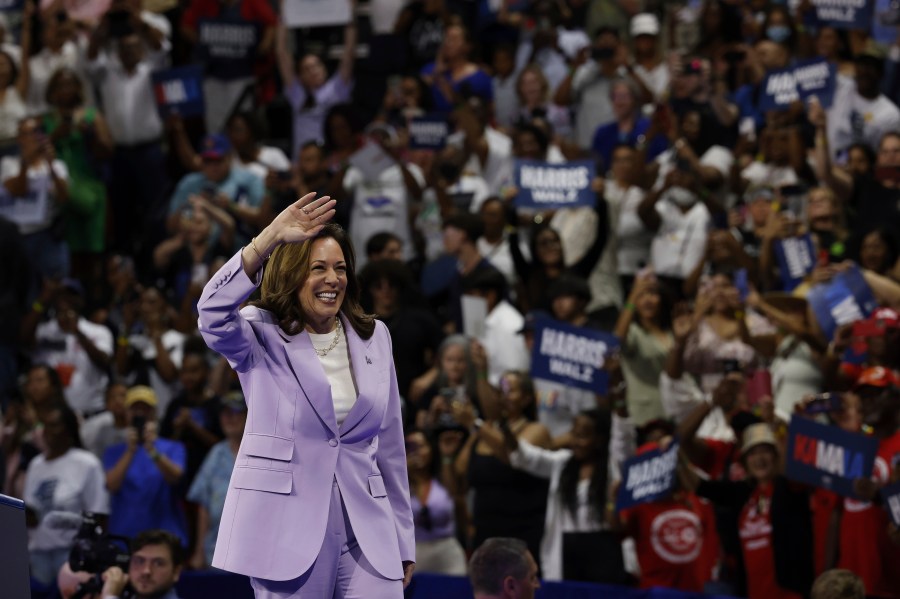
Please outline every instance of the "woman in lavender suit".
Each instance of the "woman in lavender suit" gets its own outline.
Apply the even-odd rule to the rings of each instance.
[[[238,375],[248,403],[248,420],[228,490],[212,566],[250,576],[257,598],[401,598],[414,570],[415,545],[397,381],[392,359],[391,340],[385,325],[361,311],[352,246],[341,228],[327,222],[333,218],[335,201],[309,194],[289,207],[215,274],[204,290],[199,303],[200,330],[208,345],[226,357]],[[261,285],[261,299],[241,309],[242,303]]]

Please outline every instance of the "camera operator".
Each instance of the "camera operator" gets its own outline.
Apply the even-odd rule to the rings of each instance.
[[[128,586],[131,592],[127,596],[134,599],[179,599],[174,587],[181,574],[183,559],[183,551],[179,538],[164,530],[148,530],[137,535],[131,543],[131,559],[127,575],[118,567],[111,567],[103,573],[104,585],[99,599],[120,599]]]

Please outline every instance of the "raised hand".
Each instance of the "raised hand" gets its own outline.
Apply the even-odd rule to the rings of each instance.
[[[309,193],[290,205],[276,217],[270,225],[279,240],[284,243],[300,243],[315,236],[322,228],[328,222],[334,217],[335,213],[334,207],[336,202],[328,196],[315,198],[315,193]]]

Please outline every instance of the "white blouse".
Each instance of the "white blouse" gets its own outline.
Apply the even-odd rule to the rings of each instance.
[[[330,384],[336,419],[339,427],[345,419],[357,400],[358,393],[351,366],[346,335],[341,331],[337,345],[324,356],[318,356]],[[329,347],[334,339],[335,332],[324,334],[308,333],[313,347],[319,350],[323,350]]]

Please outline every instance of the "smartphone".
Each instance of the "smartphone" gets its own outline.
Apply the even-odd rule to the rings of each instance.
[[[146,423],[146,417],[136,416],[132,418],[132,426],[136,429],[138,438],[138,444],[142,445],[144,441],[144,430]]]
[[[727,375],[736,372],[743,374],[744,370],[741,365],[740,361],[736,359],[721,359],[722,369],[722,374]]]
[[[805,406],[805,413],[810,415],[842,411],[842,401],[841,394],[836,392],[827,392],[818,394]]]

